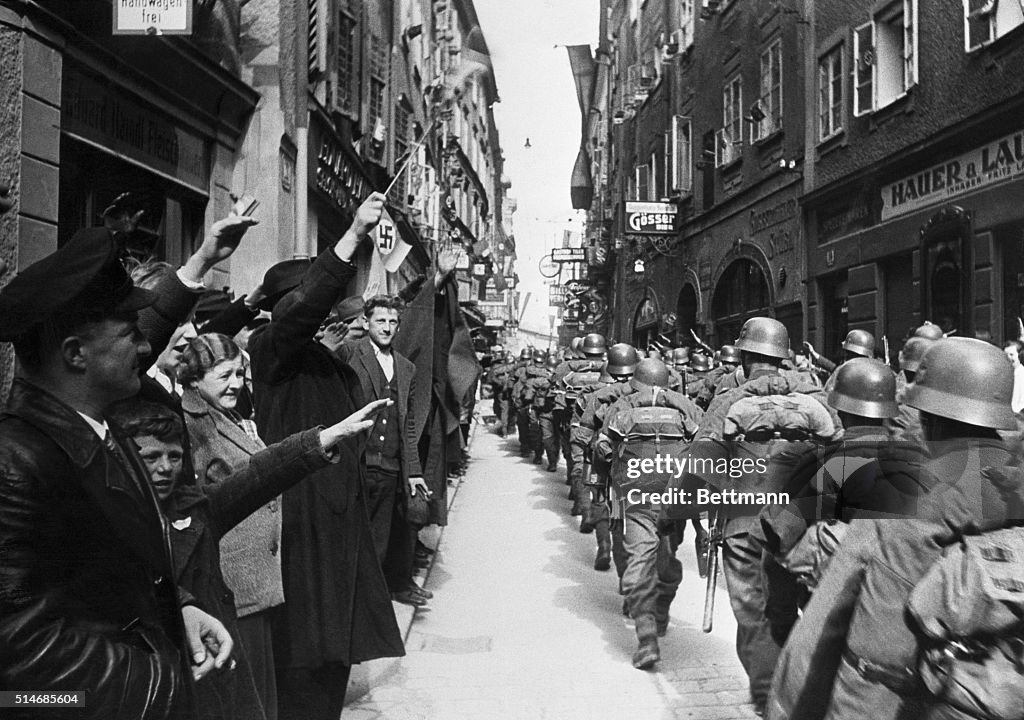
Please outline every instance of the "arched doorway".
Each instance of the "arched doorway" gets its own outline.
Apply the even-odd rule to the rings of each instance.
[[[756,263],[746,258],[739,258],[732,262],[721,275],[713,293],[711,313],[715,331],[715,342],[719,345],[732,343],[736,338],[744,321],[752,316],[766,316],[771,314],[771,301],[768,285],[764,274]]]
[[[657,336],[660,317],[660,308],[656,297],[648,294],[639,305],[634,315],[632,345],[639,349],[646,349]]]
[[[692,285],[687,284],[682,287],[677,300],[676,311],[677,320],[675,331],[677,345],[692,345],[691,331],[697,332],[697,317],[699,307],[697,293]]]

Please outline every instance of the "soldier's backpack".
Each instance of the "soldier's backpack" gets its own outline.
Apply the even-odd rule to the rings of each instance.
[[[1024,720],[1024,528],[1016,527],[963,538],[958,544],[951,546],[916,585],[908,602],[908,609],[927,638],[920,649],[918,667],[922,681],[936,701],[942,705],[942,717],[989,720]]]
[[[658,388],[641,400],[644,404],[621,409],[608,419],[607,433],[615,445],[610,475],[617,492],[624,497],[634,488],[644,492],[662,492],[676,472],[676,467],[665,462],[665,458],[682,458],[698,428],[676,408],[658,405]],[[660,456],[662,460],[660,466],[656,461]]]
[[[595,370],[578,371],[572,372],[565,376],[562,381],[565,386],[564,401],[566,410],[572,411],[577,405],[581,396],[590,388],[594,388],[598,386],[600,382],[601,374],[600,370]]]

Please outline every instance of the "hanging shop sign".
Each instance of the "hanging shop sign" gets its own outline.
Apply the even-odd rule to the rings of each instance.
[[[209,192],[209,165],[206,142],[203,137],[177,124],[173,120],[150,109],[123,90],[112,84],[103,82],[83,73],[76,68],[66,65],[61,87],[61,129],[62,133],[176,181],[203,195]]]
[[[581,247],[572,247],[570,248],[556,248],[551,251],[551,260],[556,263],[586,262],[586,249]]]
[[[673,233],[675,228],[675,222],[678,212],[678,207],[671,203],[645,202],[635,202],[627,201],[625,215],[625,232],[632,234],[660,234]]]
[[[556,285],[549,286],[549,305],[554,306],[559,306],[563,304],[566,296],[566,290],[564,286]]]
[[[188,35],[192,34],[193,8],[193,0],[114,0],[113,26],[112,35]]]
[[[1024,176],[1024,131],[1018,131],[890,184],[881,186],[882,203],[881,220],[885,220],[912,212],[928,206],[955,198],[977,189],[992,186]]]
[[[638,309],[636,316],[635,329],[639,330],[658,325],[660,313],[657,303],[652,297],[646,297]]]

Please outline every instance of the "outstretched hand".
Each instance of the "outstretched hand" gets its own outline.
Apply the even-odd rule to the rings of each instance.
[[[377,413],[393,404],[393,400],[387,399],[381,399],[369,403],[341,421],[321,431],[320,436],[321,445],[325,449],[330,449],[339,442],[345,439],[369,430],[374,424]]]

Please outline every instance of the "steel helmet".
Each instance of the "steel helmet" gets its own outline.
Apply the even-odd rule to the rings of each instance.
[[[663,388],[668,386],[670,378],[668,367],[660,360],[653,358],[646,358],[639,362],[633,375],[630,381],[631,386],[636,390],[643,390],[654,385]]]
[[[976,426],[997,429],[1016,429],[1018,425],[1010,405],[1014,382],[1013,369],[1000,349],[986,342],[970,338],[952,337],[934,342],[926,351],[919,364],[914,383],[907,386],[906,403],[923,412]]]
[[[862,329],[853,329],[847,334],[846,338],[841,347],[848,352],[850,352],[866,358],[873,358],[875,349],[875,340],[872,334]]]
[[[544,350],[538,349],[534,349],[532,356],[534,362],[539,364],[545,362],[547,355]]]
[[[524,348],[520,350],[519,360],[526,360],[530,359],[532,353],[529,348]]]
[[[607,345],[605,337],[598,333],[589,333],[584,338],[581,345],[581,352],[586,356],[602,356],[607,350]]]
[[[722,346],[720,350],[720,358],[723,363],[741,364],[742,359],[740,351],[736,346],[727,344]]]
[[[690,352],[688,347],[681,347],[673,350],[671,354],[671,361],[674,366],[679,367],[689,364],[690,360]]]
[[[639,361],[639,357],[636,350],[633,346],[626,343],[619,343],[608,349],[607,370],[610,375],[633,375]]]
[[[742,351],[754,353],[769,357],[784,359],[788,357],[789,349],[789,339],[788,332],[782,323],[774,319],[766,317],[754,317],[747,320],[742,327],[739,336],[734,344],[736,348]]]
[[[909,372],[916,372],[920,364],[921,358],[934,341],[922,336],[914,336],[907,341],[900,352],[900,365],[902,370]]]
[[[546,363],[546,367],[550,369],[556,369],[560,364],[560,359],[555,355],[551,355],[547,357]]]
[[[705,355],[700,353],[696,353],[690,357],[690,365],[691,369],[697,372],[706,372],[712,370],[712,362],[710,358]]]
[[[659,348],[655,347],[651,347],[647,349],[646,357],[659,360],[662,360],[662,352]]]
[[[883,363],[867,358],[853,358],[839,366],[832,389],[827,399],[829,405],[839,411],[870,418],[893,418],[900,413],[895,401],[896,385],[895,375],[888,366]]]
[[[917,337],[922,337],[933,341],[943,339],[944,334],[940,326],[931,323],[927,323],[915,329],[914,336]]]

